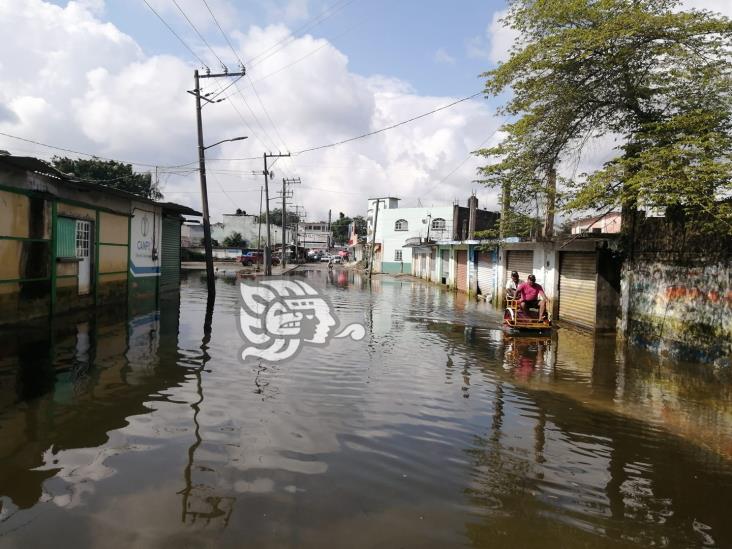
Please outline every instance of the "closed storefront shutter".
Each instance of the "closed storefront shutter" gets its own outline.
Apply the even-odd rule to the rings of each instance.
[[[456,273],[456,285],[458,290],[463,291],[467,291],[468,286],[467,273],[467,251],[463,250],[458,250],[456,253],[457,266]]]
[[[509,280],[511,272],[516,271],[519,273],[519,277],[522,282],[526,281],[529,274],[533,273],[533,251],[521,250],[512,250],[507,252],[507,268],[506,279]]]
[[[160,285],[161,292],[168,291],[178,291],[180,282],[180,223],[178,219],[172,219],[164,218],[162,226],[161,268]]]
[[[436,249],[432,247],[430,254],[430,274],[429,276],[430,280],[434,282],[437,281],[437,274],[436,267],[437,269]]]
[[[478,283],[478,293],[490,301],[494,294],[494,265],[492,253],[478,252],[478,269],[477,273]]]
[[[562,252],[560,258],[559,305],[559,319],[571,322],[589,328],[594,328],[596,315],[596,254],[592,252]]]
[[[449,275],[450,254],[449,250],[441,250],[441,258],[440,279],[440,283],[447,284]]]

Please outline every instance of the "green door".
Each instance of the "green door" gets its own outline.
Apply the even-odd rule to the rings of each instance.
[[[163,218],[162,227],[161,265],[160,286],[160,292],[174,291],[178,291],[180,282],[180,220],[176,218]]]

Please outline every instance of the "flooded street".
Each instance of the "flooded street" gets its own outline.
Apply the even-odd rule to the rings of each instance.
[[[56,318],[52,328],[0,334],[0,547],[9,547],[213,547],[505,547],[732,546],[732,383],[727,372],[657,360],[653,355],[625,350],[611,338],[595,338],[563,328],[546,337],[507,337],[500,328],[500,314],[487,306],[408,277],[375,276],[371,286],[357,273],[318,267],[299,269],[291,276],[302,277],[330,298],[342,323],[361,322],[367,331],[364,340],[332,339],[325,348],[305,347],[291,360],[269,364],[239,360],[243,342],[237,329],[238,285],[219,279],[211,335],[205,336],[206,284],[194,274],[182,283],[180,299],[163,301],[159,312],[137,314],[102,310],[96,317]]]

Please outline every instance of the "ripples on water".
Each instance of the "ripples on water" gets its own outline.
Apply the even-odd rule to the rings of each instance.
[[[110,310],[88,317],[58,319],[51,330],[32,329],[1,335],[0,374],[0,547],[71,546],[351,546],[358,547],[535,546],[732,546],[732,461],[732,411],[729,381],[709,370],[694,371],[679,364],[659,364],[652,356],[625,351],[613,341],[560,330],[550,338],[509,338],[499,330],[500,316],[486,306],[407,278],[375,278],[370,288],[356,273],[316,270],[298,274],[329,295],[343,324],[362,321],[368,333],[363,341],[332,340],[327,348],[306,348],[291,361],[273,364],[238,361],[242,342],[236,330],[237,286],[219,280],[210,338],[204,336],[205,288],[195,276],[184,282],[180,301],[166,299],[159,312],[128,316]]]

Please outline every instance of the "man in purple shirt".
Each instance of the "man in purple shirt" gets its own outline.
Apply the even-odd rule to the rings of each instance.
[[[539,319],[543,319],[545,314],[546,302],[546,296],[541,285],[536,283],[535,275],[530,274],[525,282],[519,285],[516,292],[522,310],[528,317],[530,308],[539,308]]]

